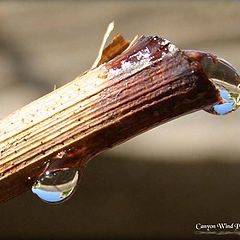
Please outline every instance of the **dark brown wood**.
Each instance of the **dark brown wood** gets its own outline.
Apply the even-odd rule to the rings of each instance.
[[[199,62],[191,59],[168,41],[157,37],[142,37],[137,43],[128,50],[105,64],[88,72],[84,75],[16,112],[0,122],[0,147],[1,151],[0,162],[0,201],[5,201],[29,189],[36,179],[46,166],[46,162],[54,162],[56,154],[61,151],[66,151],[66,164],[70,167],[83,167],[95,155],[153,127],[180,116],[200,109],[219,101],[218,93],[203,71]]]

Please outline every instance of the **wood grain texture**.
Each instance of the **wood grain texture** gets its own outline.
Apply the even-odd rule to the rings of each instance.
[[[200,109],[218,101],[218,94],[215,88],[203,72],[200,63],[189,58],[168,41],[157,37],[142,37],[137,43],[128,50],[107,63],[86,73],[64,86],[35,101],[4,119],[0,123],[0,201],[5,201],[29,189],[38,176],[44,169],[47,161],[51,163],[58,152],[68,149],[74,149],[73,158],[69,158],[69,164],[72,168],[85,166],[89,159],[106,149],[111,147],[155,126],[180,116]]]

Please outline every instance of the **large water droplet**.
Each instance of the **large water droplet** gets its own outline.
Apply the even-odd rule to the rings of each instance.
[[[216,103],[209,107],[205,109],[207,112],[218,115],[224,115],[231,112],[236,110],[240,105],[240,98],[239,100],[240,92],[240,87],[239,89],[240,81],[240,76],[237,70],[229,63],[223,59],[215,57],[214,59],[210,56],[203,58],[202,62],[205,71],[208,76],[215,86],[219,93],[221,101]]]
[[[225,60],[221,58],[215,56],[210,53],[192,50],[184,50],[185,54],[196,61],[199,61],[205,73],[208,77],[213,83],[219,92],[219,101],[208,107],[203,110],[213,114],[220,115],[224,115],[231,112],[236,110],[240,105],[240,75],[236,68],[235,68],[229,63]]]
[[[78,154],[79,149],[75,148],[71,148],[61,151],[52,158],[52,159],[45,162],[47,165],[45,170],[38,178],[32,187],[32,192],[38,196],[42,200],[49,203],[57,203],[62,202],[69,198],[73,193],[76,188],[78,181],[82,174],[82,167],[79,167],[79,162],[80,162]]]
[[[79,176],[79,172],[77,170],[73,169],[62,169],[64,170],[50,171],[45,171],[34,184],[32,187],[32,192],[35,194],[42,200],[49,203],[58,203],[63,201],[67,199],[71,196],[74,191],[78,181]]]

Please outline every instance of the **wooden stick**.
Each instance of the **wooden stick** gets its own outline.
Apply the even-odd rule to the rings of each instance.
[[[208,79],[202,70],[200,63],[191,59],[166,40],[156,37],[142,37],[135,45],[112,60],[88,72],[62,87],[35,101],[2,120],[0,126],[0,201],[5,201],[29,189],[46,165],[46,161],[52,162],[57,153],[70,148],[75,150],[67,163],[72,167],[82,167],[95,155],[155,126],[180,116],[200,109],[218,101],[218,94],[214,86]]]

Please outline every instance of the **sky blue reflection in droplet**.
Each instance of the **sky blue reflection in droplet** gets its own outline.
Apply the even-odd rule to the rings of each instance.
[[[46,202],[53,203],[57,203],[63,201],[67,199],[71,196],[75,189],[77,185],[79,175],[77,170],[72,169],[66,169],[64,170],[60,170],[56,172],[51,172],[47,171],[42,175],[39,178],[34,184],[32,187],[32,192],[37,195],[40,199]]]
[[[32,192],[35,194],[41,199],[47,202],[53,202],[51,203],[59,202],[63,200],[65,200],[61,197],[61,193],[59,192],[51,192],[42,190],[40,189],[34,188],[33,187]]]
[[[213,106],[214,110],[217,114],[222,115],[226,114],[234,110],[235,110],[234,104],[235,106],[235,101],[229,97],[229,93],[225,89],[221,89],[220,91],[220,95],[222,98],[224,102],[225,103],[219,104],[217,104]]]

